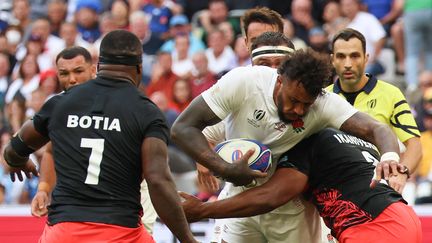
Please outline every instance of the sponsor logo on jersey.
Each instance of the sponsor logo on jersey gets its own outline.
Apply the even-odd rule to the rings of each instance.
[[[275,129],[281,132],[285,132],[284,131],[287,127],[285,123],[281,121],[280,121],[276,123],[275,122],[274,129]]]
[[[119,119],[118,118],[114,118],[98,116],[83,116],[79,117],[78,115],[68,115],[67,124],[66,124],[68,128],[74,128],[78,127],[86,129],[91,128],[98,129],[121,132],[121,128]]]

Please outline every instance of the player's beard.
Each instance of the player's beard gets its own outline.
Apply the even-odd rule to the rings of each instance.
[[[282,109],[283,104],[282,99],[282,97],[281,96],[277,96],[277,104],[278,102],[277,107],[278,115],[281,121],[282,121],[287,124],[289,124],[294,121],[290,119],[285,117],[285,116]]]

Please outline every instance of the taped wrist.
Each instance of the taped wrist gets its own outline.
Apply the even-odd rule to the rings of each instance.
[[[27,146],[17,134],[16,136],[12,137],[11,142],[11,146],[13,149],[17,154],[18,155],[22,157],[27,157],[35,151],[35,150]]]

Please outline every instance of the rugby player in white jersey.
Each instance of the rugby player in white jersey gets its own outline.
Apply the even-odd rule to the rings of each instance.
[[[233,183],[226,186],[221,194],[229,197],[247,189],[241,185],[247,185],[253,181],[255,177],[262,177],[266,174],[250,170],[245,162],[248,154],[237,163],[229,164],[224,161],[210,148],[202,131],[206,127],[225,119],[225,139],[249,138],[258,140],[269,146],[273,154],[273,159],[277,160],[281,153],[291,148],[302,139],[326,127],[334,127],[355,135],[376,144],[383,155],[383,162],[378,167],[386,165],[383,176],[388,177],[390,171],[397,171],[398,144],[395,136],[388,127],[377,122],[367,115],[358,111],[342,99],[322,89],[330,73],[331,68],[329,60],[310,50],[299,50],[288,54],[286,59],[277,71],[271,68],[260,66],[236,68],[220,79],[217,84],[196,98],[186,110],[179,116],[172,129],[172,137],[179,146],[197,161],[227,181]],[[320,226],[318,214],[311,204],[299,198],[295,198],[283,206],[269,213],[252,217],[237,219],[227,219],[222,230],[222,242],[248,242],[320,242]],[[257,110],[266,115],[257,117],[253,115]],[[266,179],[257,179],[259,184]],[[383,175],[379,172],[378,179]],[[273,167],[269,174],[273,172]]]

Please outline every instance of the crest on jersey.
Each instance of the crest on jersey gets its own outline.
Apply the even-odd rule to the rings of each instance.
[[[293,128],[293,129],[296,133],[300,133],[305,130],[304,126],[304,122],[301,118],[299,119],[298,119],[292,122],[291,124]]]

